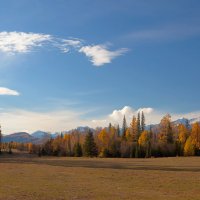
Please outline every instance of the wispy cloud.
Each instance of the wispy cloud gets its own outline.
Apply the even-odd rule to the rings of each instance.
[[[82,43],[82,40],[78,39],[74,38],[76,39],[63,39],[64,46],[65,45],[75,47],[80,47]]]
[[[33,47],[42,46],[43,43],[51,40],[52,38],[52,36],[43,34],[34,33],[16,32],[0,32],[0,51],[1,51],[5,53],[26,53],[31,51]]]
[[[64,53],[68,53],[72,47],[73,48],[76,50],[82,46],[82,44],[83,40],[76,38],[73,38],[69,39],[60,39],[57,43],[57,47]]]
[[[134,31],[126,35],[125,38],[131,39],[132,41],[137,42],[146,41],[161,41],[183,39],[192,37],[200,35],[200,28],[199,24],[170,24],[172,25],[168,25],[157,27],[147,29],[139,30]]]
[[[9,89],[9,88],[4,87],[0,87],[0,95],[9,95],[16,96],[20,95],[18,91]]]
[[[24,53],[31,52],[34,48],[39,47],[43,47],[45,44],[54,48],[56,48],[60,50],[60,51],[64,53],[68,53],[70,50],[74,50],[80,53],[84,53],[90,60],[95,66],[100,66],[110,62],[115,58],[127,52],[127,48],[123,48],[113,51],[107,49],[109,48],[105,45],[86,45],[84,44],[84,40],[77,38],[71,38],[65,39],[52,36],[53,35],[39,33],[13,32],[0,32],[0,52],[2,52],[8,54]]]
[[[87,45],[89,46],[84,46],[81,48],[80,48],[79,52],[84,53],[90,60],[93,64],[93,65],[98,66],[105,65],[103,64],[111,63],[112,60],[117,57],[124,54],[124,53],[128,51],[129,50],[125,48],[119,49],[114,51],[108,50],[108,47],[104,45],[91,45],[93,46]]]

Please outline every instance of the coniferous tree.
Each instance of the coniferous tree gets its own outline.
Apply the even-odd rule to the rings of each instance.
[[[98,153],[95,141],[94,140],[93,134],[91,130],[89,130],[85,138],[84,146],[84,150],[85,156],[90,157],[97,156]]]
[[[137,121],[137,138],[138,140],[141,133],[141,129],[140,118],[140,112],[138,112]]]
[[[117,137],[120,137],[120,128],[118,123],[116,131]]]
[[[81,157],[82,155],[82,148],[79,142],[75,144],[74,147],[74,156],[77,157]]]
[[[142,133],[145,129],[145,117],[143,112],[142,110],[141,121],[141,131]]]
[[[126,134],[127,126],[126,119],[125,115],[124,115],[122,127],[122,139],[125,139],[126,138]]]
[[[112,125],[110,122],[108,128],[108,132],[110,135],[111,131]]]
[[[136,139],[136,146],[135,153],[135,157],[138,158],[140,153],[139,145],[138,141],[141,133],[141,129],[140,118],[140,112],[138,112],[137,120],[137,124]]]
[[[168,127],[167,138],[167,142],[169,143],[173,143],[173,132],[172,128],[171,123],[168,123]]]

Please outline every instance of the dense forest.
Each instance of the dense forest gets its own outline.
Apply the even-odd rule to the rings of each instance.
[[[34,153],[40,156],[44,155],[47,156],[74,156],[78,157],[82,156],[93,157],[120,157],[141,158],[158,157],[181,156],[196,156],[200,155],[200,127],[199,123],[193,123],[191,126],[187,120],[185,124],[174,124],[171,120],[171,116],[168,114],[162,118],[158,126],[154,127],[149,126],[148,129],[145,125],[145,117],[143,112],[138,114],[136,118],[134,115],[131,122],[128,126],[124,115],[122,126],[114,126],[110,123],[108,127],[102,128],[98,128],[93,131],[89,130],[84,133],[75,130],[67,134],[61,134],[55,138],[49,140],[42,145],[38,145],[30,143],[25,144],[15,143],[1,144],[1,148],[5,149],[11,153],[13,148],[20,150],[30,151],[28,153]]]

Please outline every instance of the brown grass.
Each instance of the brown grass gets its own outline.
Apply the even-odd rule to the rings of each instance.
[[[186,158],[162,158],[140,159],[128,159],[76,158],[68,158],[46,157],[39,158],[24,154],[22,155],[0,156],[0,200],[54,200],[77,199],[85,200],[92,199],[115,199],[154,200],[160,199],[165,200],[181,200],[185,199],[200,200],[200,158],[196,157]]]

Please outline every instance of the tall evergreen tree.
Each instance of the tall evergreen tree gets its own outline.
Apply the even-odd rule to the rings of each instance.
[[[124,115],[122,127],[122,139],[125,139],[126,138],[126,134],[127,126],[126,119],[125,115]]]
[[[110,135],[111,131],[112,125],[110,122],[108,128],[108,132]]]
[[[140,112],[138,112],[137,119],[137,137],[136,135],[137,139],[138,140],[141,133],[141,129],[140,118]]]
[[[137,159],[140,155],[140,149],[138,141],[141,133],[141,129],[140,118],[140,112],[138,112],[137,119],[137,124],[136,139],[136,143],[135,156]]]
[[[173,132],[172,127],[170,122],[168,125],[167,139],[168,144],[169,143],[173,143]]]
[[[74,149],[74,156],[77,157],[81,157],[82,155],[82,148],[80,143],[78,141],[76,144],[75,142]]]
[[[85,138],[84,146],[84,150],[85,156],[90,157],[97,156],[98,153],[95,141],[94,140],[93,134],[91,130],[89,130]]]
[[[117,137],[120,137],[120,128],[118,123],[116,131]]]
[[[145,119],[144,112],[142,110],[141,119],[141,131],[142,133],[145,129]]]

